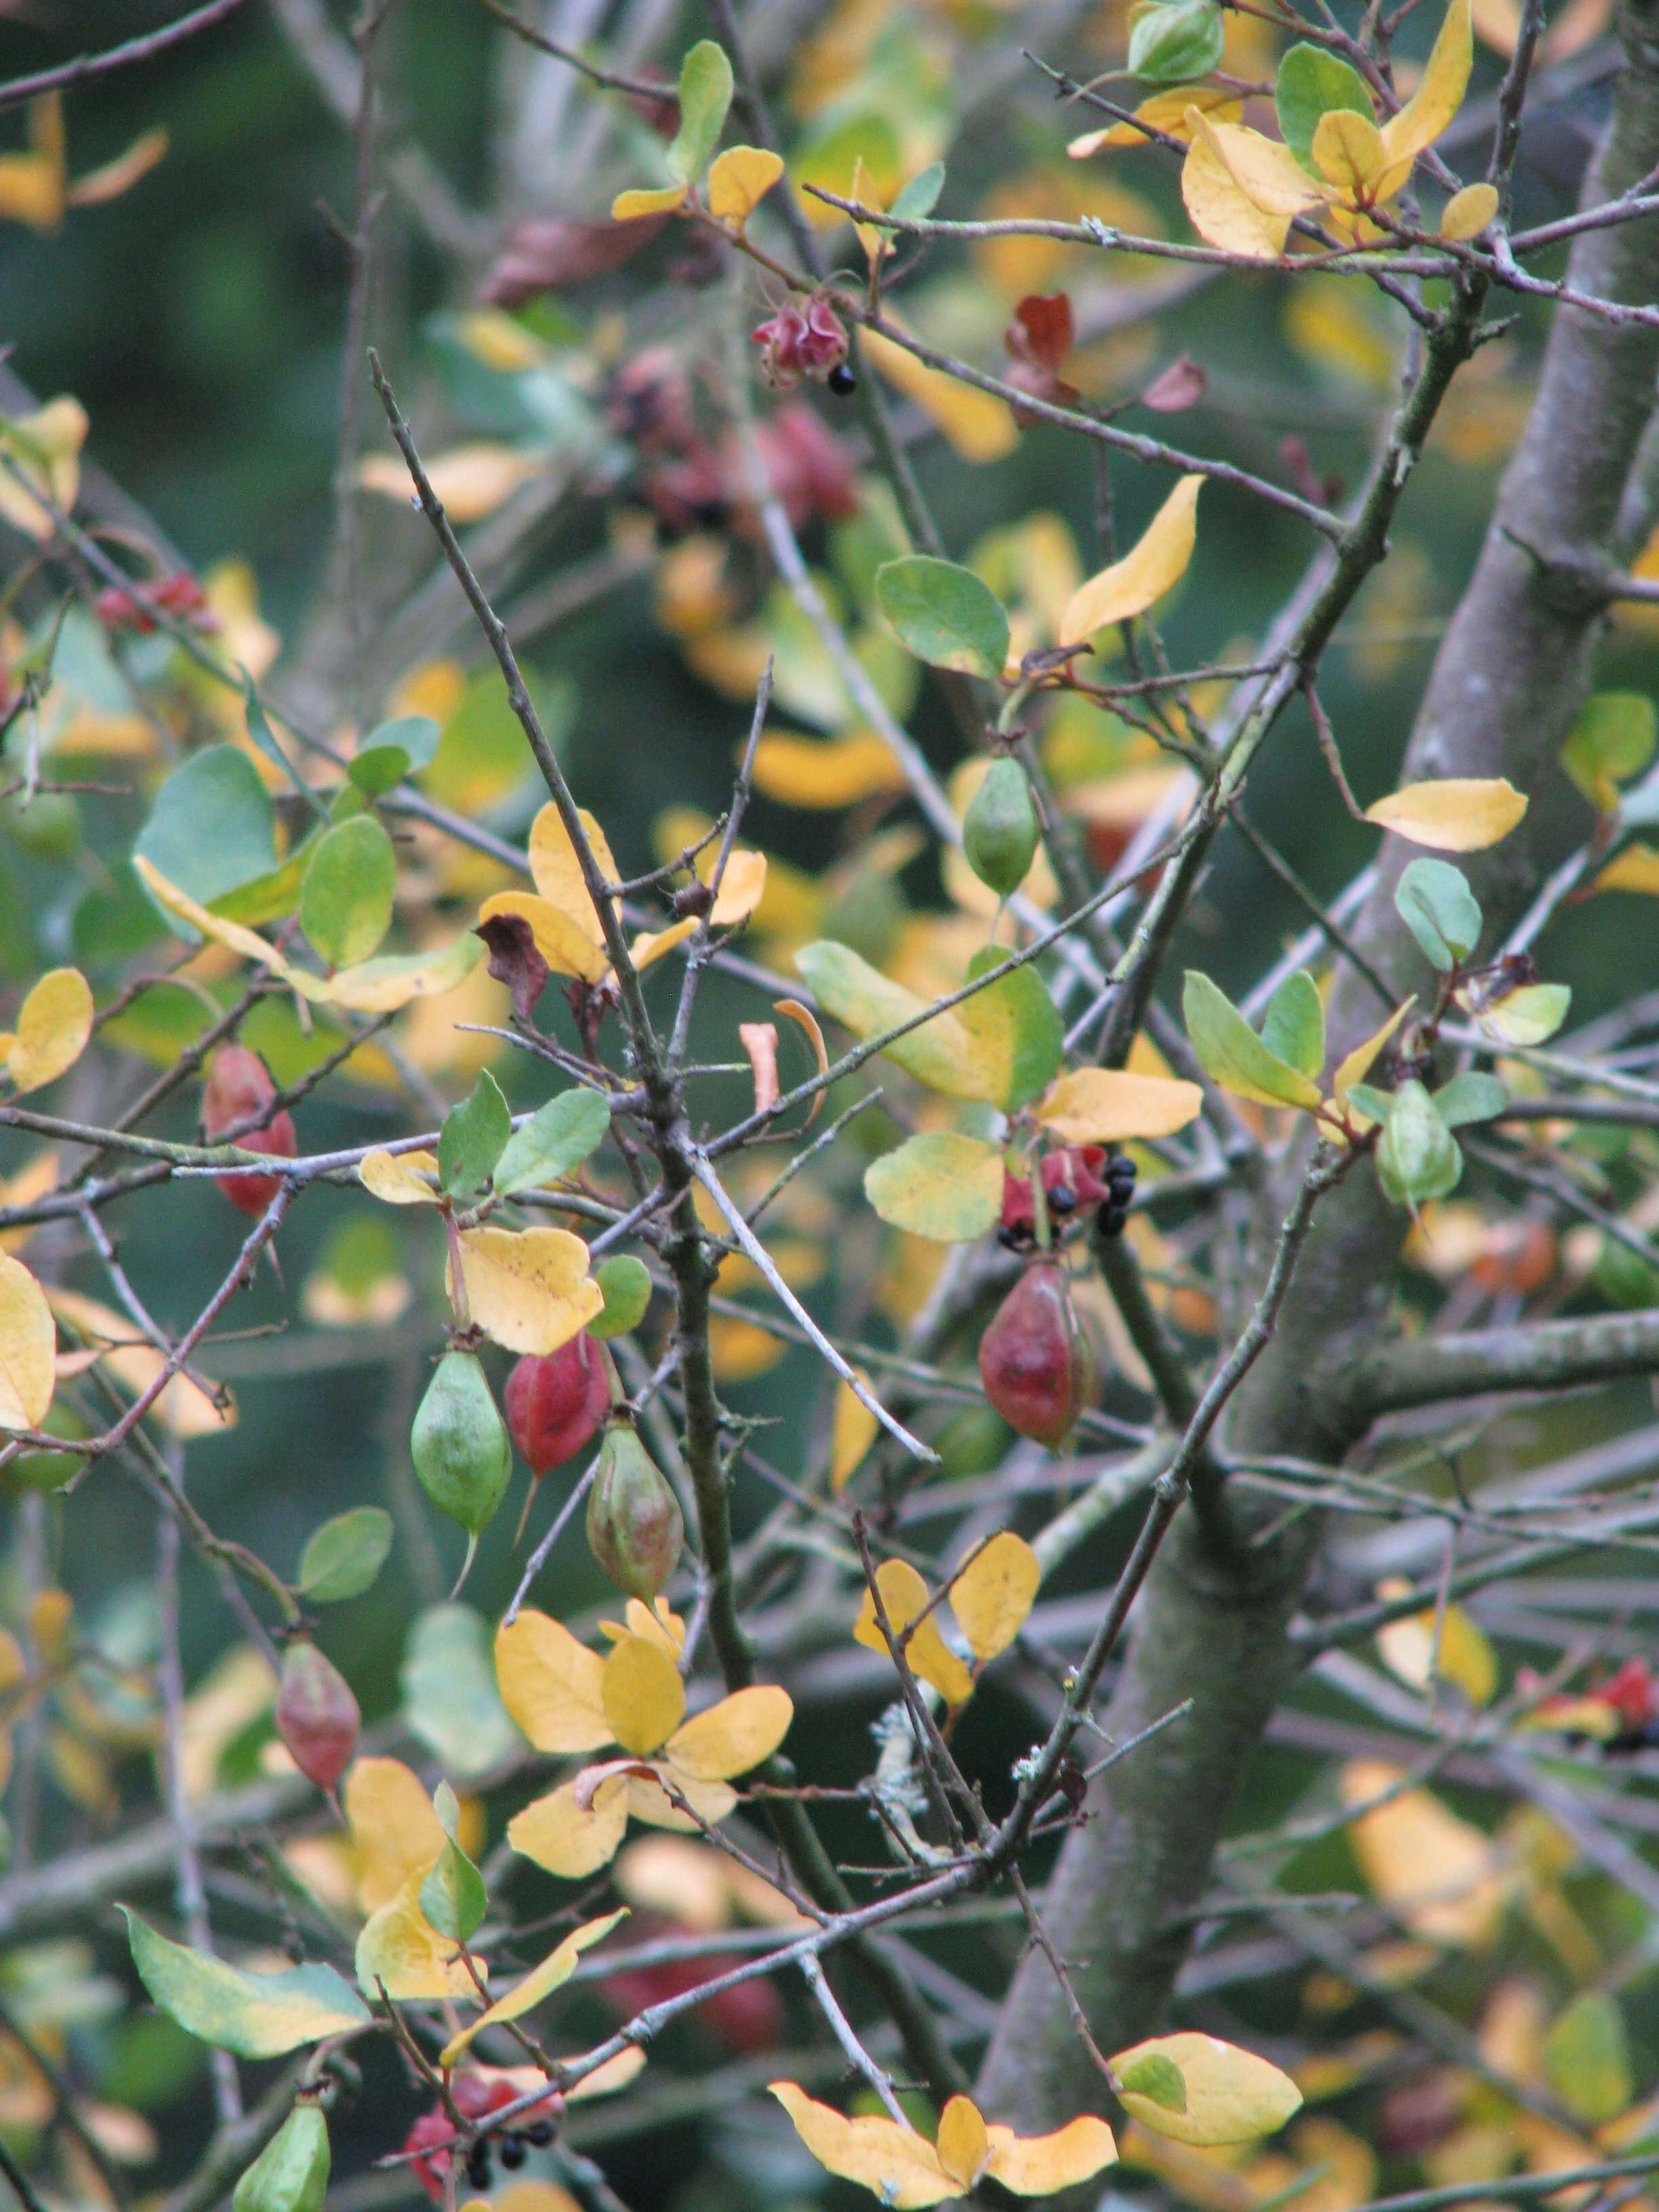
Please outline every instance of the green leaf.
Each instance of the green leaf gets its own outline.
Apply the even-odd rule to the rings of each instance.
[[[1449,862],[1418,858],[1403,871],[1395,891],[1395,906],[1431,964],[1447,973],[1474,950],[1481,933],[1482,916],[1479,904],[1462,872]]]
[[[446,1822],[447,1840],[443,1850],[423,1881],[420,1892],[421,1911],[434,1929],[450,1941],[466,1943],[482,1923],[488,1907],[488,1893],[481,1873],[449,1833],[452,1822]]]
[[[1571,1005],[1571,991],[1569,986],[1554,983],[1540,983],[1522,987],[1476,1009],[1476,1018],[1482,1030],[1500,1042],[1522,1047],[1538,1045],[1555,1035],[1565,1021]]]
[[[933,665],[995,680],[1000,678],[1011,647],[1008,616],[994,593],[971,570],[950,562],[921,555],[910,555],[884,564],[875,574],[876,599],[882,612],[901,641],[916,657]]]
[[[1064,1027],[1047,986],[1034,964],[1027,963],[966,1000],[956,1011],[978,1053],[986,1079],[990,1082],[989,1102],[1012,1113],[1042,1093],[1058,1073],[1064,1053]],[[973,957],[967,973],[969,981],[1002,964],[1007,955],[1000,948],[987,947]]]
[[[717,146],[732,96],[733,81],[731,64],[719,43],[704,39],[691,48],[683,62],[678,87],[680,123],[678,134],[667,149],[666,160],[672,176],[684,182],[695,183],[705,171]]]
[[[441,1127],[438,1152],[441,1188],[452,1195],[466,1196],[486,1188],[513,1133],[510,1111],[497,1083],[487,1069],[480,1072],[471,1096],[451,1109]]]
[[[1221,9],[1211,0],[1164,0],[1164,3],[1146,7],[1137,14],[1132,27],[1127,56],[1127,70],[1147,82],[1186,83],[1208,75],[1221,61],[1225,33]]]
[[[605,1298],[604,1309],[586,1325],[591,1334],[602,1340],[614,1337],[636,1328],[648,1310],[653,1287],[649,1270],[635,1255],[622,1254],[605,1259],[593,1273],[593,1279]]]
[[[315,1603],[334,1603],[361,1595],[373,1585],[392,1547],[393,1526],[390,1514],[380,1507],[368,1506],[350,1510],[330,1519],[313,1532],[301,1553],[296,1588]]]
[[[386,793],[417,769],[426,766],[435,755],[440,734],[439,724],[429,716],[412,715],[389,720],[370,733],[346,768],[352,785],[371,799]]]
[[[1325,1026],[1323,1006],[1312,976],[1300,969],[1285,979],[1271,999],[1262,1025],[1261,1041],[1275,1056],[1310,1079],[1318,1079],[1323,1066],[1325,1048]]]
[[[331,969],[354,966],[372,955],[390,927],[396,885],[396,858],[389,836],[378,822],[366,815],[336,824],[318,839],[304,875],[300,906],[301,926],[314,950]]]
[[[1393,1093],[1368,1084],[1357,1083],[1350,1086],[1346,1095],[1349,1102],[1359,1113],[1379,1123],[1385,1122],[1393,1103]]]
[[[306,871],[313,846],[310,840],[296,848],[281,864],[207,902],[214,915],[255,929],[291,914],[298,904]]]
[[[1448,1128],[1498,1118],[1509,1105],[1509,1094],[1504,1084],[1495,1075],[1468,1070],[1455,1076],[1432,1095],[1432,1105]]]
[[[910,1233],[943,1243],[977,1240],[995,1226],[1000,1218],[1006,1173],[1000,1148],[979,1139],[955,1133],[934,1132],[916,1136],[870,1164],[863,1183],[870,1205],[884,1221]]]
[[[487,1772],[523,1748],[523,1741],[502,1704],[496,1686],[489,1629],[481,1616],[465,1604],[448,1603],[422,1613],[411,1629],[399,1673],[403,1722],[447,1770],[462,1781]]]
[[[1221,1088],[1260,1103],[1309,1108],[1320,1103],[1319,1088],[1297,1068],[1288,1064],[1264,1043],[1218,987],[1200,971],[1188,970],[1183,990],[1183,1014],[1188,1034],[1202,1066]]]
[[[933,162],[924,168],[908,182],[890,204],[889,212],[896,216],[916,221],[924,220],[931,215],[939,198],[946,179],[945,166],[941,162]]]
[[[1281,136],[1302,165],[1313,171],[1312,140],[1322,115],[1334,111],[1357,112],[1374,123],[1375,108],[1363,78],[1350,64],[1316,46],[1304,42],[1292,46],[1281,59],[1275,89],[1275,103]]]
[[[1635,2087],[1624,2016],[1615,1999],[1597,1990],[1577,1996],[1556,2020],[1544,2039],[1541,2056],[1547,2078],[1564,2103],[1587,2125],[1600,2126],[1617,2118],[1632,2101]]]
[[[1654,702],[1641,694],[1610,691],[1592,696],[1582,709],[1564,746],[1560,762],[1565,772],[1591,805],[1610,812],[1618,803],[1618,784],[1644,769],[1654,756],[1659,729]]]
[[[276,2057],[325,2036],[362,2027],[371,2017],[360,1996],[329,1966],[313,1963],[269,1975],[243,1972],[220,1960],[167,1940],[126,1905],[118,1906],[126,1921],[133,1962],[152,2000],[179,2025],[200,2039],[251,2060]]]
[[[1121,2091],[1141,2097],[1162,2109],[1182,2112],[1187,2109],[1186,2082],[1179,2067],[1166,2053],[1157,2050],[1145,2050],[1131,2058],[1115,2075],[1115,2086]]]
[[[545,1102],[530,1120],[511,1133],[495,1164],[494,1185],[502,1196],[552,1182],[569,1174],[598,1147],[609,1129],[610,1109],[602,1092],[580,1086],[558,1094]]]
[[[204,905],[276,868],[274,820],[270,799],[256,767],[243,749],[227,744],[210,746],[187,758],[161,786],[133,849],[170,881]],[[195,939],[189,926],[168,915],[168,923],[176,934]]]

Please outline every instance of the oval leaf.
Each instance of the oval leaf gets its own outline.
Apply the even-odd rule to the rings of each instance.
[[[876,571],[875,592],[883,614],[899,638],[916,657],[934,665],[995,680],[1001,677],[1010,650],[1009,619],[999,599],[973,571],[947,561],[915,554],[885,563]]]
[[[1457,852],[1485,849],[1501,841],[1519,823],[1528,810],[1528,799],[1505,779],[1448,778],[1410,785],[1366,808],[1365,818],[1413,842],[1434,849]]]
[[[179,2025],[200,2039],[251,2060],[276,2057],[325,2037],[362,2027],[370,2017],[364,2002],[332,1967],[321,1964],[306,1965],[272,1975],[244,1972],[221,1960],[168,1941],[125,1905],[119,1907],[126,1921],[133,1962],[152,2000]]]
[[[982,1139],[953,1133],[938,1132],[918,1135],[871,1164],[865,1176],[865,1192],[878,1216],[896,1228],[942,1243],[975,1240],[990,1232],[1000,1216],[1006,1176],[1001,1150]]]

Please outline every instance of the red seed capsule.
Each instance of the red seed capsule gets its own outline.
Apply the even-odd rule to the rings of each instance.
[[[213,1142],[225,1131],[270,1107],[277,1095],[276,1086],[259,1056],[245,1046],[228,1044],[214,1054],[203,1099],[202,1123],[204,1138]],[[213,1179],[227,1197],[242,1212],[256,1218],[264,1212],[280,1188],[280,1178],[252,1172],[234,1172]],[[294,1158],[299,1150],[292,1118],[284,1109],[268,1116],[264,1126],[245,1130],[232,1140],[240,1148],[276,1157]]]
[[[1029,1265],[983,1334],[978,1352],[981,1381],[990,1404],[1013,1430],[1056,1451],[1072,1431],[1095,1385],[1092,1362],[1075,1319],[1062,1268],[1049,1259]]]
[[[535,1475],[540,1477],[581,1451],[598,1433],[610,1408],[610,1389],[604,1361],[595,1341],[585,1329],[556,1351],[547,1356],[526,1355],[519,1359],[507,1377],[504,1395],[507,1420],[516,1449]]]
[[[275,1710],[278,1735],[301,1772],[322,1790],[331,1791],[355,1756],[362,1725],[358,1702],[341,1674],[312,1642],[299,1638],[287,1647]]]

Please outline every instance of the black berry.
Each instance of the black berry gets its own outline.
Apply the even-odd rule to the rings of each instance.
[[[856,388],[856,375],[844,362],[830,369],[825,380],[828,390],[839,396],[850,395]]]
[[[555,2139],[556,2127],[551,2120],[540,2120],[521,2130],[524,2140],[532,2147],[544,2148],[550,2144]]]
[[[469,2184],[475,2189],[482,2191],[489,2187],[491,2177],[491,2156],[489,2145],[486,2142],[480,2142],[474,2145],[468,2155],[466,2165],[466,2172]]]
[[[515,2171],[525,2164],[528,2153],[527,2146],[520,2137],[508,2134],[501,2141],[499,2147],[499,2157],[501,2166],[507,2171]]]

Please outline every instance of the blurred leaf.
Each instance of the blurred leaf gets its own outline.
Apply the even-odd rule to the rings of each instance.
[[[877,1214],[890,1224],[915,1235],[945,1243],[975,1240],[990,1232],[1000,1216],[1006,1176],[1001,1148],[979,1139],[951,1132],[930,1132],[914,1137],[871,1164],[863,1178],[866,1194]]]
[[[324,1522],[307,1540],[300,1561],[297,1589],[315,1603],[334,1603],[360,1595],[372,1586],[391,1550],[394,1528],[390,1515],[380,1507],[366,1506],[349,1510]]]
[[[372,817],[362,817],[341,823],[325,832],[313,849],[303,881],[300,908],[301,925],[313,948],[330,968],[350,967],[368,958],[390,928],[396,885],[396,857],[387,832]]]
[[[161,784],[133,850],[170,882],[204,905],[255,878],[268,874],[275,866],[274,821],[270,799],[254,763],[239,746],[226,744],[210,746],[187,758]]]
[[[428,765],[435,755],[440,737],[439,724],[429,716],[409,715],[386,721],[368,734],[346,767],[351,783],[371,799],[384,794],[416,770]]]
[[[995,681],[1000,678],[1009,653],[1008,617],[997,599],[972,571],[946,561],[915,554],[885,564],[876,572],[876,595],[883,614],[910,652],[932,665]]]
[[[1552,2087],[1583,2123],[1599,2127],[1617,2118],[1633,2100],[1635,2084],[1623,2014],[1615,1998],[1594,1990],[1578,1996],[1555,2021],[1544,2040],[1542,2057],[1545,2073]]]
[[[399,1673],[404,1720],[448,1772],[464,1779],[485,1773],[513,1755],[521,1746],[520,1737],[500,1698],[491,1658],[489,1631],[483,1618],[466,1605],[446,1604],[425,1611],[412,1625]]]

